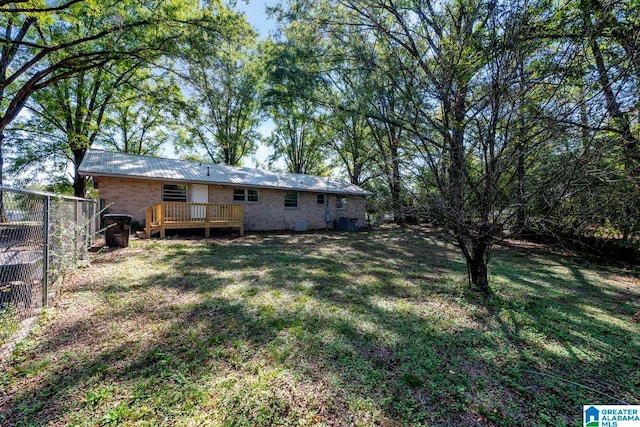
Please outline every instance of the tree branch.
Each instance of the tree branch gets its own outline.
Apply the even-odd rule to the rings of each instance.
[[[69,0],[68,2],[58,6],[54,6],[45,8],[27,8],[9,7],[7,8],[3,7],[13,3],[26,3],[28,0],[14,0],[10,1],[2,0],[0,2],[0,13],[10,13],[14,14],[29,13],[45,13],[56,12],[64,10],[77,3],[84,1],[85,0]]]

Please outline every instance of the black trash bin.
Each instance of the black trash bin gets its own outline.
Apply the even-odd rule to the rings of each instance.
[[[117,214],[104,214],[105,238],[105,244],[109,247],[120,247],[124,248],[128,247],[129,240],[130,228],[132,217],[131,215]]]

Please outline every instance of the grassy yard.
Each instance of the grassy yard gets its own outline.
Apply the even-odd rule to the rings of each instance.
[[[98,255],[93,264],[69,279],[57,306],[46,311],[37,329],[18,347],[11,361],[0,368],[0,425],[146,425],[150,426],[359,425],[512,426],[533,425],[581,425],[582,404],[640,403],[640,325],[631,319],[640,309],[640,280],[637,273],[520,245],[496,248],[490,270],[495,296],[487,301],[467,289],[465,267],[457,252],[431,229],[406,229],[387,229],[373,232],[276,235],[251,235],[239,239],[133,241],[128,249]]]

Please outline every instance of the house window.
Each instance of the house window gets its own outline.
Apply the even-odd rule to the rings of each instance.
[[[344,196],[337,196],[336,199],[336,209],[341,209],[339,210],[347,209],[347,198]]]
[[[317,204],[320,205],[324,205],[325,203],[325,194],[317,194]]]
[[[298,192],[292,191],[290,191],[285,193],[285,198],[284,205],[285,203],[285,208],[297,208],[298,206]]]
[[[244,189],[234,189],[233,192],[233,200],[236,201],[245,201],[245,194],[246,194]]]
[[[163,201],[176,202],[187,202],[187,185],[183,184],[163,184]]]
[[[233,189],[233,201],[250,202],[259,202],[259,194],[258,190],[246,189]]]

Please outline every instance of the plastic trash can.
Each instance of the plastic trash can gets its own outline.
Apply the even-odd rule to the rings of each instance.
[[[105,238],[105,244],[109,247],[120,247],[124,248],[128,247],[131,222],[132,220],[132,216],[123,214],[104,214]]]

